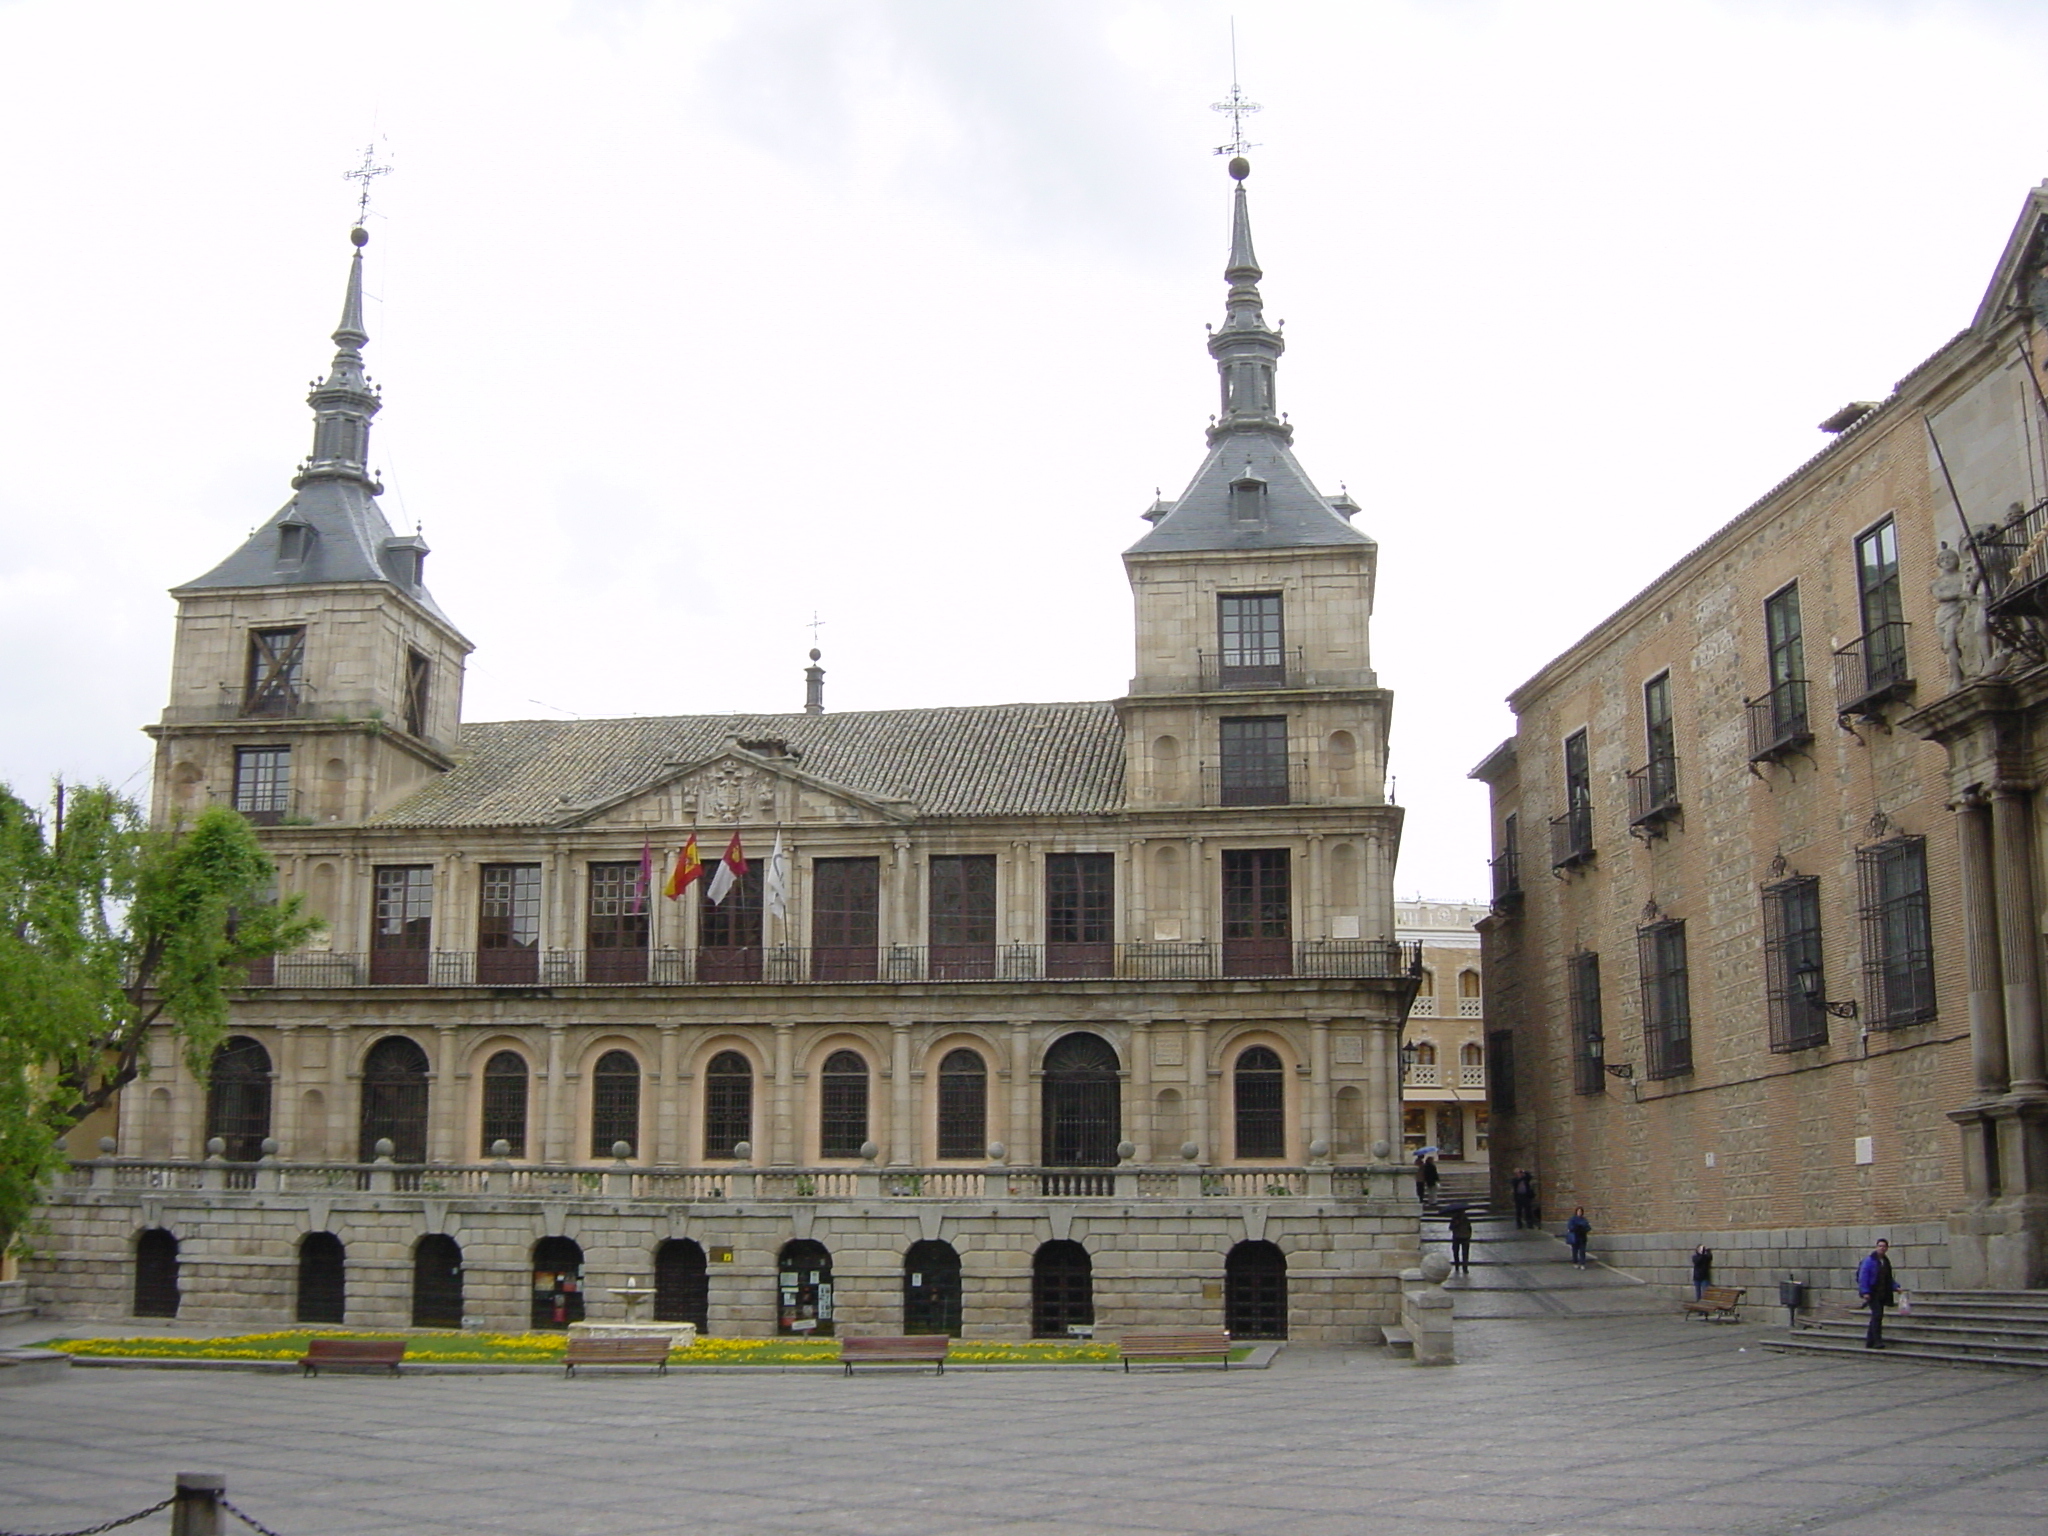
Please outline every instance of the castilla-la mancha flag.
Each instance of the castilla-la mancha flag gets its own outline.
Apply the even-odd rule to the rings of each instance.
[[[735,832],[707,886],[706,896],[715,905],[720,904],[740,878],[747,873],[748,865],[743,853],[740,833]]]
[[[678,857],[664,889],[665,896],[672,901],[679,898],[688,886],[701,878],[703,873],[696,837],[693,832]]]

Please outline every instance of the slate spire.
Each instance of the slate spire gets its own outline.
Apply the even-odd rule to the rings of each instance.
[[[353,252],[340,323],[332,336],[337,348],[328,376],[316,385],[307,398],[315,413],[314,448],[292,482],[294,490],[319,479],[353,481],[375,495],[383,491],[369,471],[367,456],[370,422],[381,406],[381,396],[365,375],[361,349],[369,339],[364,327],[362,294],[363,250],[370,236],[360,225],[350,231]]]
[[[1218,366],[1222,408],[1208,435],[1211,446],[1233,433],[1256,432],[1291,442],[1293,429],[1279,417],[1276,399],[1277,362],[1285,347],[1284,338],[1265,321],[1259,283],[1263,274],[1254,252],[1245,182],[1250,172],[1249,162],[1241,154],[1229,161],[1229,173],[1235,181],[1231,247],[1224,275],[1229,284],[1224,325],[1211,333],[1207,347]]]

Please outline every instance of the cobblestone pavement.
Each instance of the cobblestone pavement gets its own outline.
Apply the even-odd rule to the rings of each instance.
[[[1369,1349],[1287,1349],[1270,1371],[812,1376],[281,1378],[241,1373],[75,1370],[60,1382],[0,1390],[0,1532],[73,1530],[154,1503],[180,1470],[224,1472],[235,1503],[285,1536],[430,1536],[437,1532],[593,1536],[718,1532],[731,1536],[1200,1533],[1477,1536],[1481,1533],[1850,1533],[1860,1536],[2038,1536],[2048,1528],[2048,1380],[1879,1360],[1810,1360],[1760,1351],[1770,1326],[1681,1322],[1668,1299],[1611,1272],[1561,1276],[1554,1244],[1499,1244],[1479,1277],[1499,1284],[1460,1301],[1482,1311],[1503,1297],[1513,1313],[1461,1322],[1457,1368],[1422,1370]],[[161,1516],[130,1529],[157,1536]]]

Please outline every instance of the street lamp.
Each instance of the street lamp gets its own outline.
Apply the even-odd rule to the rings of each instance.
[[[1819,966],[1809,959],[1803,961],[1794,969],[1793,978],[1804,1001],[1811,1007],[1818,1008],[1830,1016],[1843,1019],[1857,1018],[1858,1006],[1854,999],[1841,1002],[1828,1002],[1824,996],[1824,976]]]
[[[1413,1041],[1406,1041],[1399,1047],[1400,1078],[1403,1083],[1407,1082],[1411,1071],[1420,1053],[1418,1045]]]

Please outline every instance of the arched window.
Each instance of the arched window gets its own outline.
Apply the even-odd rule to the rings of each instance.
[[[453,1238],[438,1233],[421,1237],[415,1245],[412,1302],[412,1323],[414,1327],[459,1329],[463,1326],[464,1300],[461,1248]]]
[[[752,1066],[744,1055],[735,1051],[722,1051],[713,1057],[705,1072],[705,1129],[704,1152],[707,1159],[732,1159],[736,1144],[752,1141],[751,1121],[753,1076]]]
[[[939,1064],[937,1154],[940,1159],[981,1159],[987,1156],[987,1066],[982,1056],[972,1049],[960,1048],[949,1051]]]
[[[1436,978],[1432,969],[1425,967],[1420,971],[1418,990],[1411,1012],[1418,1017],[1432,1017],[1436,1015]]]
[[[1428,1041],[1417,1041],[1415,1049],[1415,1064],[1419,1066],[1434,1066],[1437,1062],[1437,1050],[1433,1043]]]
[[[929,1334],[960,1336],[962,1316],[961,1264],[957,1251],[945,1241],[925,1240],[911,1245],[904,1258],[903,1328],[906,1335]]]
[[[600,1057],[592,1073],[591,1155],[594,1159],[615,1157],[615,1145],[626,1144],[629,1157],[638,1147],[641,1074],[637,1060],[625,1050],[610,1050]]]
[[[809,1336],[831,1336],[834,1331],[832,1265],[830,1253],[822,1244],[806,1239],[786,1243],[779,1256],[777,1270],[778,1291],[777,1334]]]
[[[1236,1154],[1239,1158],[1280,1158],[1286,1155],[1284,1075],[1281,1061],[1276,1052],[1266,1046],[1254,1045],[1239,1053],[1233,1074]]]
[[[1458,979],[1459,985],[1459,995],[1461,999],[1478,999],[1481,995],[1481,980],[1478,972],[1470,969],[1460,970]]]
[[[337,1237],[328,1232],[310,1232],[302,1238],[299,1246],[296,1320],[300,1322],[339,1324],[345,1322],[346,1302],[345,1247]]]
[[[670,1239],[660,1243],[655,1254],[655,1282],[654,1317],[656,1321],[694,1323],[700,1335],[708,1334],[709,1285],[705,1251],[699,1244],[689,1239]]]
[[[497,1156],[493,1149],[500,1140],[507,1144],[506,1157],[525,1158],[530,1074],[526,1060],[516,1052],[501,1049],[489,1058],[484,1068],[480,1142],[482,1156]]]
[[[1042,1096],[1042,1159],[1051,1166],[1115,1166],[1120,1135],[1120,1084],[1118,1060],[1113,1048],[1099,1036],[1077,1032],[1065,1036],[1054,1043],[1045,1056]]]
[[[378,1040],[366,1057],[362,1081],[359,1151],[359,1162],[374,1161],[376,1142],[386,1138],[394,1144],[393,1159],[400,1163],[424,1163],[426,1156],[429,1063],[425,1051],[415,1042],[399,1035]]]
[[[262,1156],[261,1143],[271,1135],[271,1060],[263,1045],[248,1036],[232,1036],[214,1051],[209,1078],[206,1137],[220,1137],[226,1142],[225,1158],[237,1162],[254,1162]]]
[[[135,1259],[133,1310],[137,1317],[176,1317],[180,1308],[179,1241],[169,1230],[153,1228],[141,1233],[137,1241]]]
[[[819,1156],[826,1158],[857,1158],[868,1137],[869,1077],[867,1062],[856,1052],[842,1049],[828,1056],[821,1071]]]
[[[585,1313],[583,1286],[583,1252],[579,1244],[566,1237],[557,1236],[540,1239],[533,1247],[530,1267],[533,1271],[530,1325],[535,1330],[566,1328],[570,1323],[583,1321]]]
[[[1484,1062],[1484,1050],[1477,1042],[1467,1042],[1460,1049],[1460,1064],[1465,1067],[1481,1067]]]
[[[1286,1257],[1276,1245],[1266,1241],[1246,1241],[1234,1245],[1226,1257],[1225,1327],[1234,1339],[1286,1339],[1288,1322]]]
[[[1092,1293],[1092,1263],[1086,1251],[1079,1242],[1056,1240],[1042,1245],[1033,1256],[1032,1331],[1034,1337],[1067,1338],[1074,1327],[1092,1327],[1094,1320]]]

